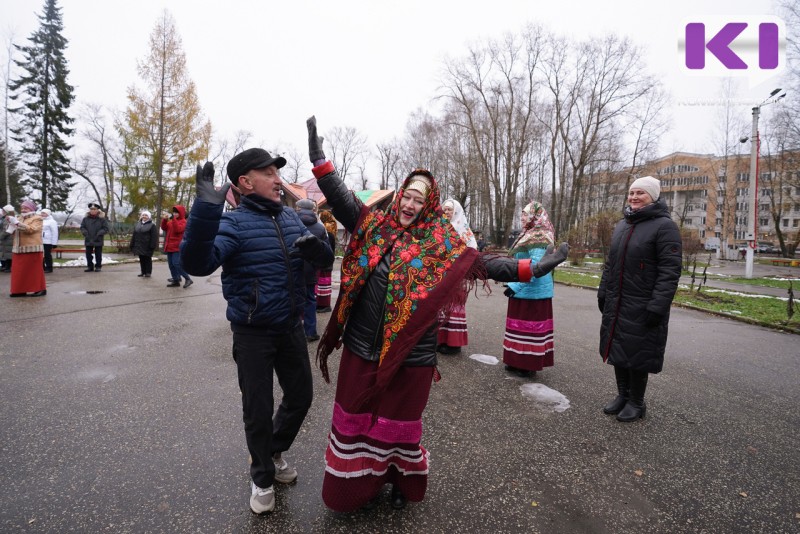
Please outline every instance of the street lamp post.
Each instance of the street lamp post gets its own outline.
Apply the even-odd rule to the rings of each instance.
[[[778,88],[771,92],[769,97],[760,104],[752,108],[752,130],[750,138],[751,144],[751,156],[749,178],[747,230],[745,237],[748,243],[745,261],[745,278],[749,279],[753,277],[754,252],[757,246],[758,214],[757,204],[758,198],[758,159],[760,147],[760,142],[758,130],[758,123],[761,107],[775,102],[785,97],[786,93],[774,98],[782,89]],[[746,142],[748,138],[743,138],[741,142]]]

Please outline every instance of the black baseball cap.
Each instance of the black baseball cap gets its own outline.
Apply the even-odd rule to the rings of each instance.
[[[265,150],[260,148],[250,148],[234,156],[229,162],[227,166],[227,174],[229,179],[234,185],[238,185],[239,177],[254,169],[259,169],[275,165],[278,169],[286,165],[286,159],[280,156],[273,156]]]

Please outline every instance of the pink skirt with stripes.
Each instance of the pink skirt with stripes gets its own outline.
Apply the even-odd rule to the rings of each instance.
[[[506,365],[529,371],[538,371],[555,364],[554,363],[552,299],[532,300],[509,298],[506,325],[503,346],[503,360]]]
[[[449,315],[445,315],[440,325],[438,335],[437,343],[447,345],[451,347],[460,347],[468,345],[468,335],[465,306],[461,305],[453,308]]]
[[[420,444],[422,432],[422,413],[427,403],[434,372],[434,367],[401,367],[380,400],[376,421],[372,425],[372,413],[354,413],[353,403],[360,393],[373,384],[378,363],[367,361],[352,353],[345,347],[342,353],[338,376],[331,431],[325,457],[326,464],[322,493],[323,501],[328,508],[338,512],[350,512],[361,508],[378,494],[386,483],[396,484],[409,501],[418,502],[423,499],[427,488],[428,453]]]

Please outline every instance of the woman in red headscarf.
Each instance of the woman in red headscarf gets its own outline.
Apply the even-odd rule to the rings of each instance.
[[[422,501],[427,487],[428,453],[421,444],[422,425],[421,419],[436,372],[436,349],[439,312],[453,304],[453,296],[475,279],[524,280],[544,275],[566,258],[567,244],[532,266],[531,261],[485,255],[468,246],[443,215],[436,181],[428,170],[416,169],[406,178],[396,198],[386,211],[370,211],[342,182],[331,163],[325,160],[314,116],[307,121],[309,133],[309,153],[319,185],[338,220],[352,236],[342,261],[341,288],[328,326],[318,346],[317,360],[326,382],[329,378],[327,363],[329,354],[342,346],[332,424],[326,455],[323,501],[331,509],[342,512],[353,511],[370,504],[386,483],[392,484],[391,506],[402,509],[408,501]]]

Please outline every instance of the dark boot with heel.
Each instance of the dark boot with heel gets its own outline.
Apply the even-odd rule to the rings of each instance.
[[[629,370],[614,365],[615,376],[618,390],[618,396],[606,405],[603,409],[603,413],[610,415],[614,415],[622,411],[628,401],[629,395]]]
[[[625,406],[615,419],[621,422],[633,422],[645,417],[646,413],[646,405],[644,400],[644,396],[648,379],[648,375],[647,371],[630,370],[630,396]]]

